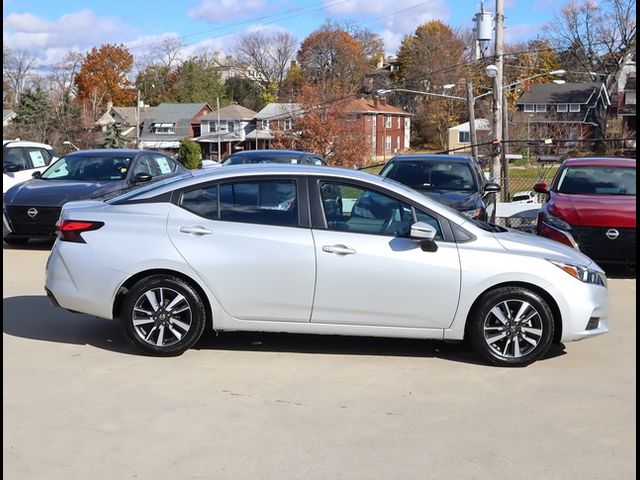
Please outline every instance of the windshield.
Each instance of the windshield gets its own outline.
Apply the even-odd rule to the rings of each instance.
[[[585,166],[570,166],[561,171],[556,190],[558,193],[571,194],[594,195],[623,195],[636,196],[636,167]]]
[[[102,181],[115,181],[125,179],[132,161],[132,156],[124,155],[120,156],[108,155],[101,156],[93,155],[85,155],[75,155],[63,157],[54,162],[49,168],[43,172],[40,178],[48,180]]]
[[[422,159],[424,160],[391,162],[383,169],[380,175],[397,181],[421,192],[430,191],[452,191],[477,192],[478,188],[471,169],[469,165],[465,163],[434,159]]]
[[[226,165],[253,164],[265,163],[296,164],[319,165],[324,165],[324,161],[319,157],[309,155],[292,153],[288,154],[277,153],[266,153],[262,154],[236,154],[229,157],[221,164]]]

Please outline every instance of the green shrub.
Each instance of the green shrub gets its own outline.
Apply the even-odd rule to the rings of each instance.
[[[187,138],[181,140],[179,149],[178,154],[178,159],[186,168],[191,169],[196,169],[200,168],[201,162],[201,150],[199,144],[192,140]]]

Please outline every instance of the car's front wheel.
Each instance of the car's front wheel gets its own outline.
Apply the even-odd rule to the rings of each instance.
[[[153,275],[137,282],[128,292],[123,305],[122,318],[126,334],[133,343],[147,352],[159,356],[173,356],[182,354],[199,340],[204,330],[206,321],[205,306],[199,294],[191,285],[180,278],[168,275]]]
[[[490,363],[498,366],[515,367],[526,366],[542,357],[550,347],[553,338],[554,324],[552,312],[545,300],[535,292],[522,287],[504,287],[487,292],[480,300],[469,317],[468,333],[470,342],[478,353]]]

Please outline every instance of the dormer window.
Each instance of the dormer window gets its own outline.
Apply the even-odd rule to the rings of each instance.
[[[531,104],[524,104],[524,112],[535,112],[535,105]]]
[[[581,110],[581,105],[579,104],[570,104],[569,107],[569,111],[572,112],[580,112]]]
[[[567,112],[568,110],[568,104],[558,104],[556,108],[557,108],[557,112]]]
[[[155,134],[171,134],[175,133],[174,124],[172,123],[155,123],[153,126],[153,130]]]

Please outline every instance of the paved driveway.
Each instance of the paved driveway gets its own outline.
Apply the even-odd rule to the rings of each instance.
[[[636,419],[636,334],[636,279],[611,279],[612,331],[607,335],[555,349],[549,357],[524,369],[493,368],[477,363],[475,356],[460,345],[426,341],[255,334],[210,335],[181,357],[160,359],[141,356],[127,343],[118,323],[54,309],[43,295],[44,267],[49,249],[45,246],[3,250],[3,472],[6,479],[278,479],[581,479],[635,479]]]

